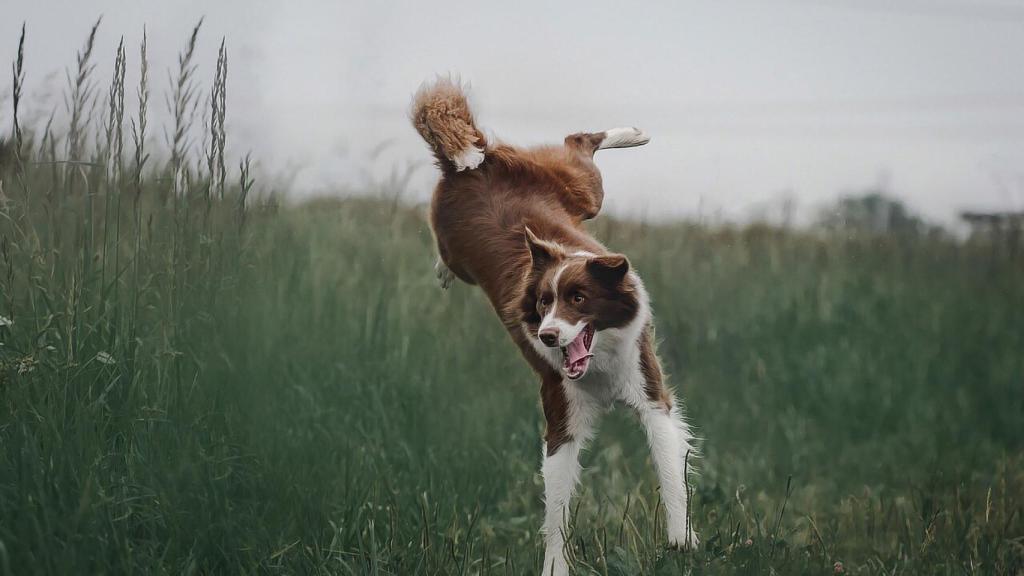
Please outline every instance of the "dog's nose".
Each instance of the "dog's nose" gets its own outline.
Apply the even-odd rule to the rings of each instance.
[[[546,328],[538,332],[539,339],[546,345],[550,347],[555,347],[558,343],[559,330],[556,328]]]

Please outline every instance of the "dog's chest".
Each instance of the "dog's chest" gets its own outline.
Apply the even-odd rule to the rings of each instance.
[[[631,389],[643,384],[637,380],[642,379],[639,360],[639,351],[635,342],[624,342],[617,338],[607,336],[595,344],[595,357],[589,370],[581,379],[572,383],[581,391],[602,403],[608,405],[631,396]]]

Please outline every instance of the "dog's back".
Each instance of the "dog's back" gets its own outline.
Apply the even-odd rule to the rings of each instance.
[[[442,176],[434,192],[431,209],[431,224],[442,260],[458,278],[468,283],[481,285],[500,314],[514,302],[530,258],[524,239],[524,228],[528,227],[543,238],[595,254],[607,253],[605,248],[582,230],[581,222],[598,215],[604,195],[600,173],[591,158],[598,148],[631,145],[647,141],[637,130],[631,144],[621,135],[609,138],[609,132],[576,134],[566,137],[563,145],[522,149],[502,144],[490,144],[475,122],[464,93],[458,85],[445,78],[420,88],[415,98],[411,114],[414,126],[432,149]]]

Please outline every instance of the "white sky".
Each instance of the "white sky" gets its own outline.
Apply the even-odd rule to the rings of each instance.
[[[0,59],[12,60],[21,21],[27,21],[27,81],[37,111],[63,106],[57,94],[93,19],[104,14],[97,45],[97,79],[106,84],[119,36],[129,44],[129,84],[136,80],[142,25],[148,25],[155,96],[151,108],[163,117],[167,74],[197,18],[206,16],[199,43],[199,78],[208,86],[220,37],[226,36],[229,50],[228,131],[230,153],[237,156],[251,149],[265,174],[297,170],[292,194],[359,189],[407,166],[416,166],[408,194],[411,199],[427,199],[435,175],[425,148],[406,120],[406,106],[420,81],[451,71],[472,82],[478,120],[487,130],[511,143],[557,142],[569,132],[635,124],[653,136],[647,147],[598,153],[605,178],[606,210],[651,217],[705,214],[743,220],[791,195],[806,214],[840,194],[884,182],[913,208],[938,221],[952,222],[958,209],[1024,209],[1024,1],[964,0],[733,0],[646,3],[610,2],[288,2],[0,1]],[[135,110],[132,91],[126,107]],[[6,99],[0,122],[7,121]]]

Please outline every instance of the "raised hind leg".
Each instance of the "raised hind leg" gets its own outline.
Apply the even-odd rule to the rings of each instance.
[[[633,127],[621,127],[593,133],[578,133],[570,135],[565,138],[565,145],[575,149],[586,156],[591,158],[597,150],[605,149],[635,147],[646,144],[650,141],[650,137],[640,129]]]
[[[573,178],[563,192],[563,204],[571,214],[578,215],[583,221],[595,217],[602,206],[604,193],[600,172],[593,160],[594,152],[602,149],[632,147],[647,144],[649,137],[637,128],[615,128],[600,132],[571,134],[564,139],[564,146],[569,153],[570,163],[573,167]]]

